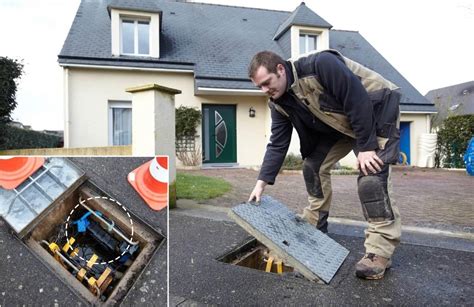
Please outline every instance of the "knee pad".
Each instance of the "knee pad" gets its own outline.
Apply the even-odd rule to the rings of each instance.
[[[377,176],[364,176],[359,179],[358,186],[358,193],[362,206],[364,215],[367,221],[372,222],[376,222],[394,220],[394,216],[386,188],[381,178]]]
[[[311,164],[306,161],[303,165],[303,175],[306,187],[308,194],[314,197],[320,198],[324,198],[324,195],[323,195],[321,183],[319,175],[316,169],[310,165]]]

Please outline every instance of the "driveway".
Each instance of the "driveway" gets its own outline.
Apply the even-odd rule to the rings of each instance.
[[[464,171],[456,171],[397,166],[393,168],[392,180],[395,199],[401,213],[403,225],[408,226],[426,227],[459,232],[474,233],[474,176],[468,176]],[[203,169],[205,170],[182,171],[191,174],[222,178],[232,184],[233,189],[225,195],[202,203],[222,207],[230,207],[247,200],[258,175],[257,171],[246,169]],[[332,175],[333,201],[330,216],[336,218],[364,221],[362,211],[357,192],[357,175],[352,175]],[[297,172],[281,173],[277,178],[275,185],[266,187],[265,193],[274,197],[295,211],[301,211],[307,204],[307,196],[302,174]]]

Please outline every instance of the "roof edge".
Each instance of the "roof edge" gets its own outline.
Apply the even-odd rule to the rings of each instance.
[[[58,55],[58,61],[61,65],[61,59],[80,60],[103,61],[124,62],[137,63],[160,64],[179,65],[194,66],[195,64],[196,63],[186,62],[169,61],[157,60],[139,59],[123,58],[108,58],[92,57],[74,56]]]
[[[145,9],[129,7],[122,6],[118,5],[110,4],[107,7],[107,9],[110,15],[111,10],[113,9],[122,10],[126,10],[140,12],[144,12],[159,13],[160,15],[162,14],[162,10],[156,9]]]

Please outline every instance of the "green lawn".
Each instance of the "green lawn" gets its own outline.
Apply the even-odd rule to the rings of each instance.
[[[177,199],[191,199],[200,201],[209,199],[217,197],[222,195],[231,190],[231,185],[223,179],[192,175],[185,173],[179,173],[178,171],[176,183]]]

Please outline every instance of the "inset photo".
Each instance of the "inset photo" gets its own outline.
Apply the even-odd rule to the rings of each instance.
[[[96,157],[92,158],[38,157],[1,157],[0,162],[0,270],[2,293],[1,302],[6,305],[35,305],[66,304],[102,305],[139,304],[167,305],[167,210],[169,202],[169,183],[168,156],[151,157]]]

